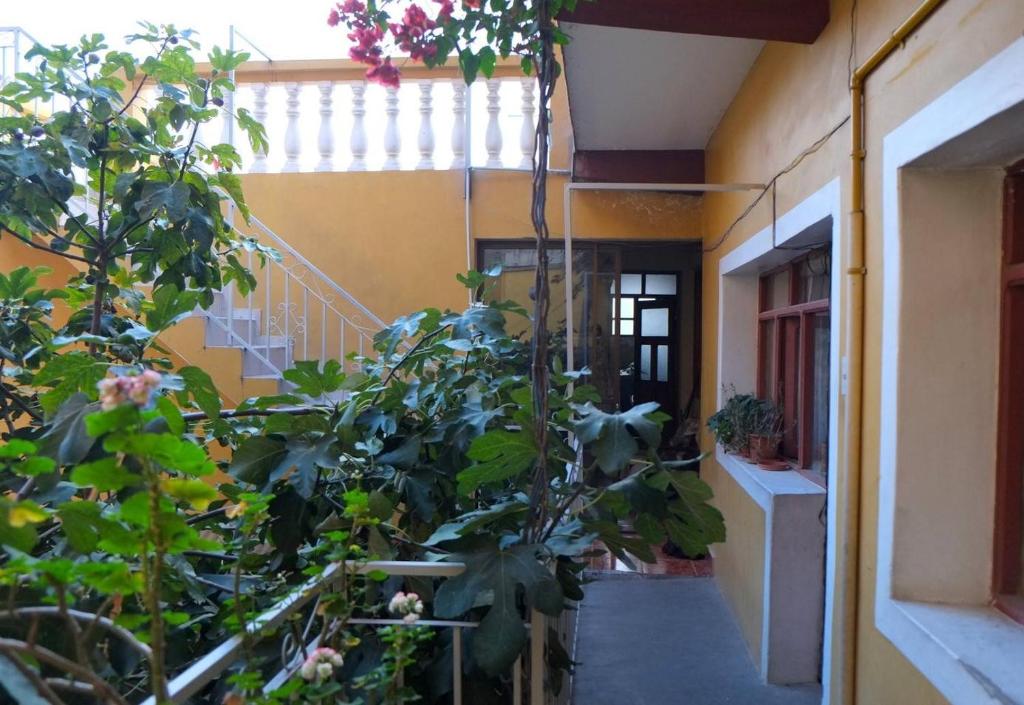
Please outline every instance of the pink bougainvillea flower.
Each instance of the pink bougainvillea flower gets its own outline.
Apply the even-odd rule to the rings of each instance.
[[[463,4],[467,7],[474,9],[480,9],[481,5],[481,0],[463,0]]]
[[[383,60],[380,65],[375,66],[368,71],[366,76],[369,81],[378,83],[384,86],[397,88],[400,84],[400,70],[392,64],[390,57]]]

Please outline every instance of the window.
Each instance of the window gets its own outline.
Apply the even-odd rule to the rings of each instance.
[[[652,301],[658,296],[675,296],[677,287],[677,275],[673,273],[662,274],[644,273],[629,273],[623,272],[620,276],[621,292],[615,297],[615,281],[611,283],[610,292],[616,300],[615,318],[613,324],[613,332],[622,336],[636,335],[637,301]],[[666,319],[664,326],[667,332],[668,323]],[[648,335],[653,333],[642,332],[641,335]]]
[[[810,469],[823,480],[827,475],[828,443],[830,330],[829,297],[831,276],[829,252],[823,248],[793,260],[781,267],[763,274],[760,279],[759,299],[757,392],[760,397],[774,400],[782,407],[784,420],[782,454],[803,469]]]
[[[998,606],[1019,621],[1024,621],[1024,508],[1024,376],[1021,372],[1024,367],[1024,162],[1009,171],[1004,183],[1002,298],[1000,345],[999,440],[997,452],[997,498],[994,590]]]

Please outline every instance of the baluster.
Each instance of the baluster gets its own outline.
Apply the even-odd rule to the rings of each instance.
[[[420,156],[416,169],[434,169],[433,155],[435,147],[435,141],[432,121],[433,103],[432,93],[433,83],[429,80],[425,80],[419,83],[420,97],[419,103],[420,121],[418,140],[418,145]]]
[[[536,81],[532,78],[526,78],[521,80],[522,91],[521,96],[521,102],[522,122],[520,138],[520,145],[522,156],[519,167],[526,169],[532,168],[535,149],[535,136],[536,136],[534,119],[535,107],[534,92]]]
[[[485,148],[488,156],[486,167],[502,167],[501,155],[503,142],[499,119],[500,109],[500,92],[501,81],[497,79],[488,79],[487,83],[487,111],[489,116],[485,136]]]
[[[451,145],[453,156],[451,168],[460,169],[465,167],[465,147],[466,133],[465,129],[466,101],[467,86],[463,80],[457,78],[453,83],[453,109],[454,119],[451,136]]]
[[[328,326],[327,307],[326,302],[322,302],[321,307],[321,341],[320,364],[320,368],[323,369],[323,365],[327,359],[327,340]]]
[[[261,124],[266,124],[267,112],[267,99],[268,85],[265,83],[257,83],[252,86],[252,90],[254,98],[253,108],[253,116],[256,121]],[[249,171],[252,173],[263,173],[267,171],[267,150],[261,147],[254,151],[252,165]]]
[[[366,112],[365,107],[365,96],[366,84],[362,82],[351,83],[353,124],[350,139],[350,148],[352,155],[352,160],[349,167],[349,171],[365,171],[366,167],[367,140],[365,130],[364,117]]]
[[[286,160],[282,168],[282,172],[295,172],[299,170],[299,163],[298,159],[301,152],[301,138],[298,121],[299,115],[299,93],[302,85],[294,82],[286,84],[286,106],[287,124],[284,147]]]
[[[398,126],[399,102],[398,89],[394,87],[386,87],[385,112],[387,117],[384,138],[384,147],[387,157],[383,166],[384,169],[401,169],[399,158],[401,150],[401,137]]]
[[[318,144],[320,159],[316,167],[315,171],[333,171],[334,146],[334,138],[332,124],[333,109],[332,102],[332,97],[334,85],[332,82],[320,82],[319,86],[320,96],[320,115],[321,119],[318,136]]]

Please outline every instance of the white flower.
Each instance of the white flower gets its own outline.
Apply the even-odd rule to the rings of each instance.
[[[422,602],[416,593],[397,592],[392,598],[389,603],[388,609],[393,614],[401,616],[403,620],[406,624],[413,624],[418,620],[423,611],[424,607]]]
[[[319,682],[330,678],[333,674],[334,668],[342,666],[344,662],[342,655],[328,647],[320,647],[311,652],[300,668],[300,674],[304,680]]]

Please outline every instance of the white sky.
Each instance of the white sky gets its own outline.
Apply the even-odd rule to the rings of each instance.
[[[347,43],[343,29],[327,27],[326,18],[333,4],[330,0],[287,0],[283,2],[259,0],[0,0],[0,26],[19,26],[42,42],[48,44],[73,42],[84,33],[98,32],[105,34],[112,46],[123,47],[123,35],[136,31],[138,20],[174,24],[178,27],[195,29],[205,51],[214,44],[227,48],[230,24],[276,60],[306,58],[344,58]],[[251,50],[240,40],[236,48]]]

